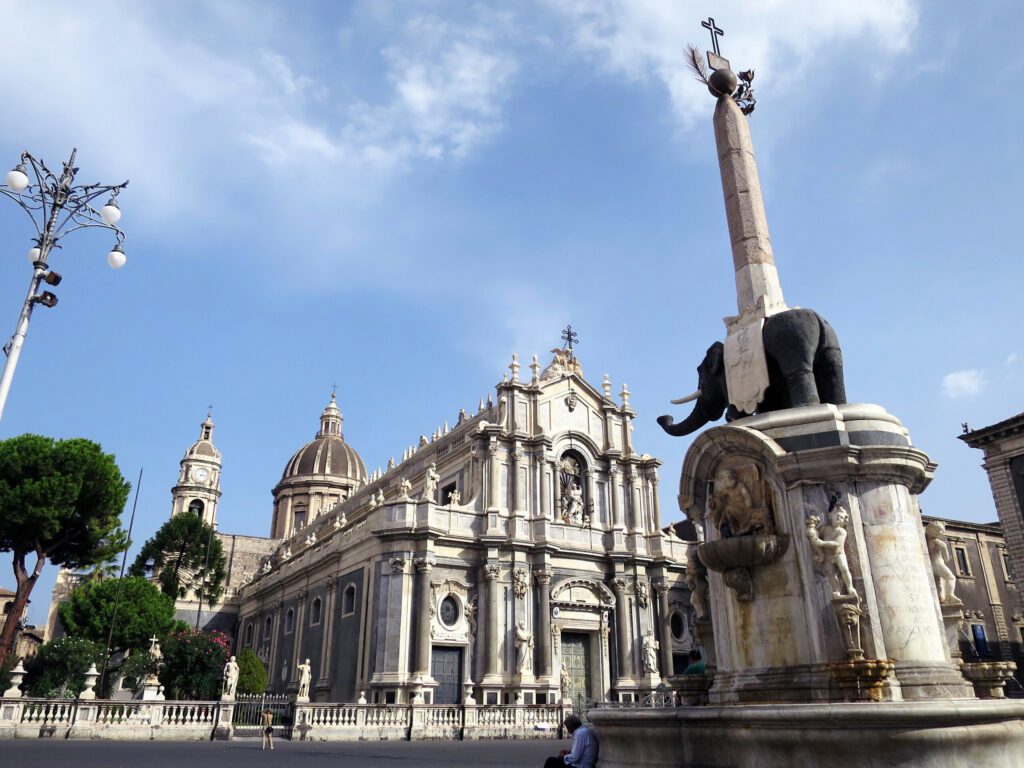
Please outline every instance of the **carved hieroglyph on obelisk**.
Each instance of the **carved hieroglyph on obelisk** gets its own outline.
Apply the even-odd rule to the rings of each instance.
[[[787,309],[774,261],[747,116],[753,110],[752,71],[740,73],[740,85],[727,60],[720,55],[717,37],[723,33],[710,18],[701,24],[711,32],[713,51],[707,51],[707,60],[713,72],[708,78],[695,49],[690,51],[694,70],[717,99],[713,122],[731,246],[737,297],[737,315],[724,318],[728,331],[725,343],[725,370],[730,403],[742,412],[753,413],[764,397],[769,381],[761,330],[765,318]]]

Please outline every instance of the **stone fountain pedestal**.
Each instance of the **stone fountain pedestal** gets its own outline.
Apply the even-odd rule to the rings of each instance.
[[[949,649],[917,499],[931,479],[935,464],[914,446],[900,422],[878,405],[812,405],[745,418],[701,433],[688,451],[681,474],[679,506],[706,536],[695,552],[707,570],[708,605],[713,631],[714,680],[708,694],[710,706],[654,712],[599,710],[589,714],[601,735],[602,765],[797,766],[880,766],[907,763],[917,766],[1004,765],[1006,755],[1024,755],[1024,703],[978,699]]]

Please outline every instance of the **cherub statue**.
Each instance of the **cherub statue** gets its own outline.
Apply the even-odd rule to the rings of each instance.
[[[955,575],[949,566],[950,559],[948,546],[944,538],[945,532],[945,525],[939,521],[932,521],[926,525],[925,533],[933,574],[936,581],[939,603],[944,604],[962,604],[961,600],[954,595],[957,579]]]
[[[820,518],[811,514],[806,521],[806,534],[811,544],[816,562],[825,566],[833,589],[833,596],[838,597],[846,595],[860,598],[853,585],[853,581],[845,551],[845,543],[847,536],[846,525],[850,516],[840,502],[840,498],[837,493],[831,498],[829,508],[829,523],[819,526]]]

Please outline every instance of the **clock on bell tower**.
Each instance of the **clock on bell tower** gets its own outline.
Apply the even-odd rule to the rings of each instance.
[[[178,481],[172,489],[172,516],[184,513],[198,514],[209,524],[214,524],[216,520],[216,508],[221,494],[220,487],[221,455],[214,445],[212,439],[214,424],[211,410],[201,425],[199,438],[186,452],[180,463],[180,471]]]

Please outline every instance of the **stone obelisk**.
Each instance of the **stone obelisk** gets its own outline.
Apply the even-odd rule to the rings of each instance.
[[[731,91],[719,95],[713,121],[735,274],[738,317],[726,319],[731,332],[734,325],[745,325],[784,310],[786,306],[774,261],[755,157],[747,119],[733,98]]]

